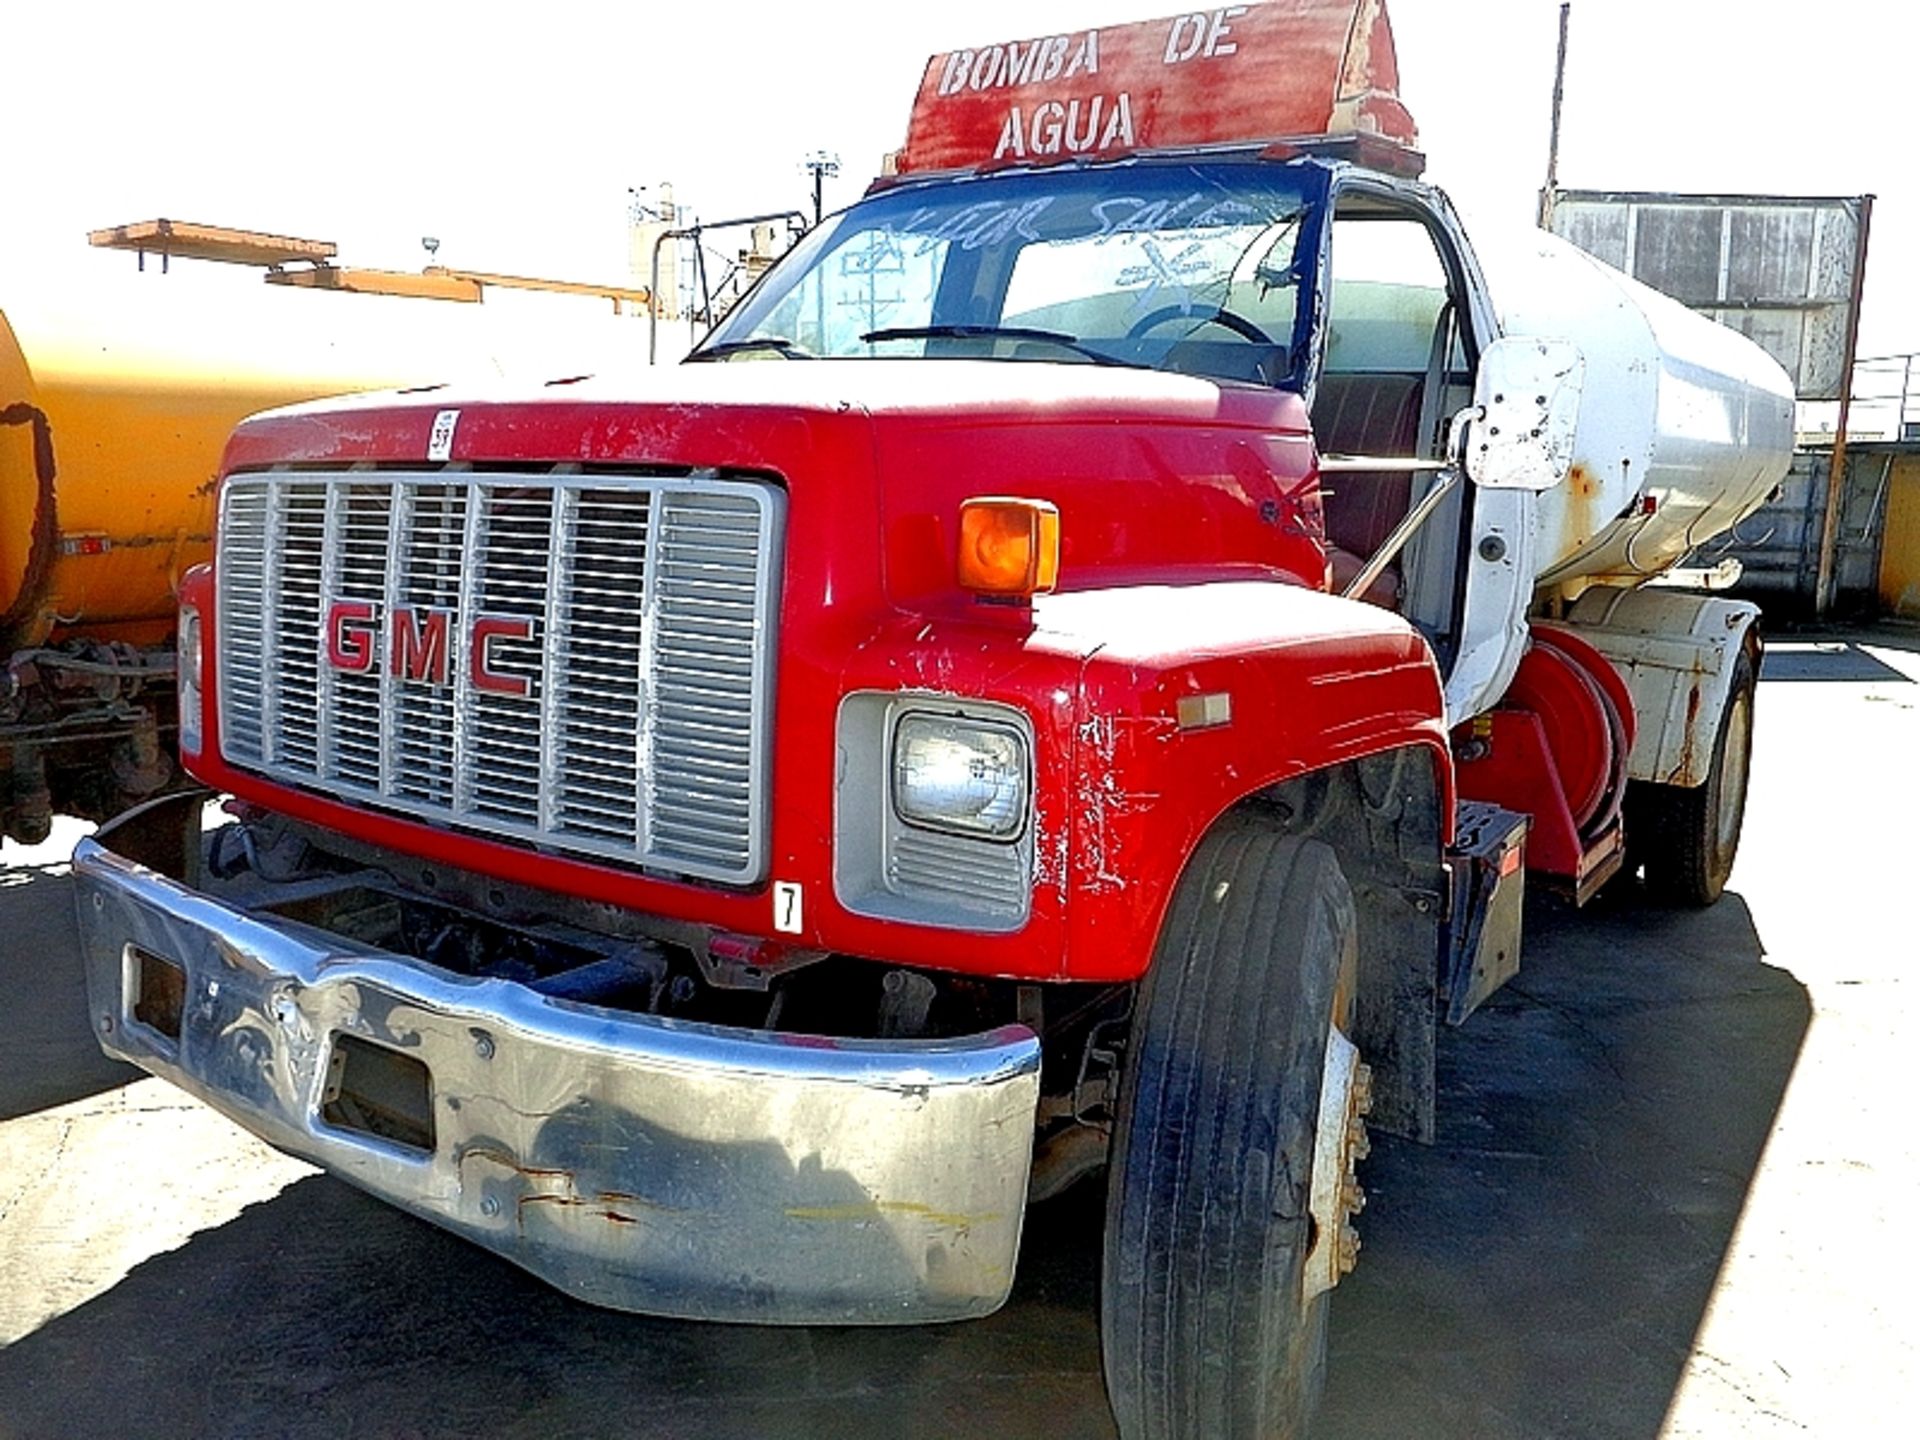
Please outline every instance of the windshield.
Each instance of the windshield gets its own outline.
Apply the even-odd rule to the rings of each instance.
[[[883,192],[816,228],[690,358],[718,360],[929,357],[1131,365],[1297,389],[1305,349],[1298,294],[1312,264],[1307,187],[1314,173],[1271,163],[1140,163],[986,176]]]

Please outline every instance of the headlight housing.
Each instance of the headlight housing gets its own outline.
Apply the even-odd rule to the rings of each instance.
[[[203,701],[201,680],[203,642],[201,618],[197,606],[185,605],[179,611],[177,638],[177,690],[179,713],[178,745],[182,753],[197,756],[202,748]]]
[[[896,814],[907,824],[1008,843],[1020,837],[1027,818],[1030,767],[1025,737],[1013,728],[977,720],[916,713],[901,716],[894,730],[892,762],[892,802]]]

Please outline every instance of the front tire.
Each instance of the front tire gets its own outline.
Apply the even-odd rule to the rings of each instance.
[[[1103,1271],[1101,1338],[1108,1391],[1122,1440],[1287,1440],[1301,1434],[1317,1401],[1324,1364],[1327,1294],[1306,1298],[1305,1263],[1316,1240],[1310,1197],[1330,1022],[1347,1020],[1358,944],[1353,897],[1333,851],[1321,842],[1282,835],[1254,818],[1230,817],[1202,842],[1176,889],[1153,964],[1138,996],[1114,1141]]]

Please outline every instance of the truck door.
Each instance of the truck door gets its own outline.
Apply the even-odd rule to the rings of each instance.
[[[1337,189],[1325,248],[1322,345],[1311,398],[1313,426],[1321,455],[1400,462],[1398,468],[1341,468],[1323,481],[1327,530],[1337,589],[1373,554],[1427,487],[1438,483],[1451,417],[1472,402],[1476,357],[1496,333],[1485,290],[1450,211],[1436,192],[1369,178]],[[1524,618],[1532,589],[1530,496],[1482,494],[1462,484],[1434,513],[1363,598],[1400,611],[1427,636],[1446,677],[1450,719],[1464,719],[1497,697],[1525,645]],[[1433,462],[1431,472],[1408,471],[1409,460]]]

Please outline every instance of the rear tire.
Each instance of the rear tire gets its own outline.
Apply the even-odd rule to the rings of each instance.
[[[1666,903],[1697,908],[1713,904],[1722,894],[1733,867],[1743,822],[1749,775],[1756,675],[1754,651],[1746,646],[1735,660],[1728,697],[1715,738],[1706,782],[1693,788],[1638,782],[1630,786],[1626,818],[1631,854],[1643,863],[1648,894]]]
[[[1107,1388],[1122,1440],[1288,1440],[1302,1434],[1318,1399],[1325,1358],[1326,1293],[1302,1301],[1304,1262],[1315,1241],[1310,1194],[1329,1021],[1348,1019],[1357,946],[1353,898],[1333,850],[1321,842],[1282,835],[1255,819],[1232,816],[1203,841],[1179,883],[1136,1008],[1113,1147],[1104,1259],[1101,1324]]]

